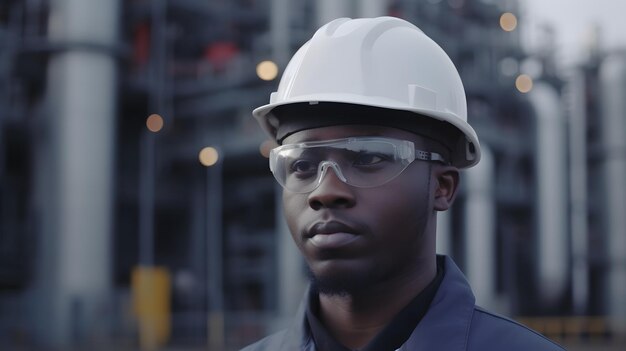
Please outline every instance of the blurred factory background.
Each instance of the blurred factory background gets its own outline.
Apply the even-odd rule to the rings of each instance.
[[[469,117],[484,147],[484,160],[465,174],[455,209],[439,217],[438,252],[452,255],[470,279],[481,305],[521,320],[575,350],[600,345],[600,349],[625,349],[626,317],[626,53],[591,45],[585,62],[563,70],[554,58],[554,34],[547,29],[539,49],[530,53],[522,47],[519,27],[524,25],[523,2],[483,0],[169,0],[1,0],[0,5],[0,343],[2,350],[65,350],[88,347],[93,350],[174,349],[234,350],[288,324],[306,284],[303,265],[282,221],[277,188],[264,158],[271,145],[251,117],[251,109],[266,102],[291,54],[323,23],[335,17],[393,15],[412,21],[443,47],[458,67],[467,91]]]

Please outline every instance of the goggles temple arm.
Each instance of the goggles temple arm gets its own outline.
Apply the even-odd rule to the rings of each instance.
[[[426,161],[435,161],[443,163],[447,165],[449,165],[449,161],[448,163],[439,153],[433,152],[429,152],[416,149],[415,152],[415,158],[418,159]]]

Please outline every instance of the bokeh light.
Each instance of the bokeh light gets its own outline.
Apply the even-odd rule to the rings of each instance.
[[[200,151],[199,156],[199,160],[202,165],[208,167],[215,165],[218,162],[219,158],[219,154],[216,148],[212,147],[205,147]]]
[[[159,115],[157,114],[151,114],[146,120],[146,125],[149,131],[156,133],[163,129],[163,125],[164,127],[164,122],[163,118]]]
[[[278,74],[278,66],[272,61],[267,60],[259,63],[256,68],[257,75],[263,80],[269,81],[275,79]]]
[[[501,14],[500,20],[500,24],[501,28],[505,31],[510,32],[515,30],[517,26],[517,19],[515,15],[509,12],[508,12]]]
[[[525,74],[521,74],[516,78],[515,85],[518,90],[519,91],[523,93],[527,93],[531,91],[533,87],[533,81],[531,77],[529,75]]]
[[[269,158],[270,151],[274,148],[279,146],[278,145],[274,140],[270,139],[269,139],[260,144],[259,150],[262,156],[266,158]]]

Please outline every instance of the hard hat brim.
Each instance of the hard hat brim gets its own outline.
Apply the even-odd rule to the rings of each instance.
[[[480,147],[477,135],[473,128],[453,114],[449,112],[415,108],[384,97],[368,97],[367,101],[361,101],[360,96],[348,94],[322,94],[303,96],[275,103],[270,103],[254,109],[252,113],[254,117],[265,131],[274,139],[276,138],[276,126],[273,126],[269,117],[273,109],[280,106],[303,103],[308,103],[312,105],[325,102],[334,103],[341,103],[375,107],[413,112],[442,121],[449,123],[458,129],[467,139],[467,143],[473,145],[472,150],[466,150],[464,159],[460,159],[453,163],[455,167],[462,168],[468,168],[473,166],[479,162],[481,156]],[[349,96],[340,96],[342,95],[351,95]]]

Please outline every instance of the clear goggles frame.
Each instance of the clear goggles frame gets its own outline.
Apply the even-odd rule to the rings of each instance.
[[[332,169],[341,181],[351,186],[362,188],[370,188],[380,186],[399,176],[414,160],[433,161],[447,163],[440,154],[416,149],[412,141],[380,137],[352,137],[343,139],[288,144],[272,149],[269,156],[270,169],[279,184],[289,191],[296,193],[307,193],[312,191],[320,185],[328,170]]]

